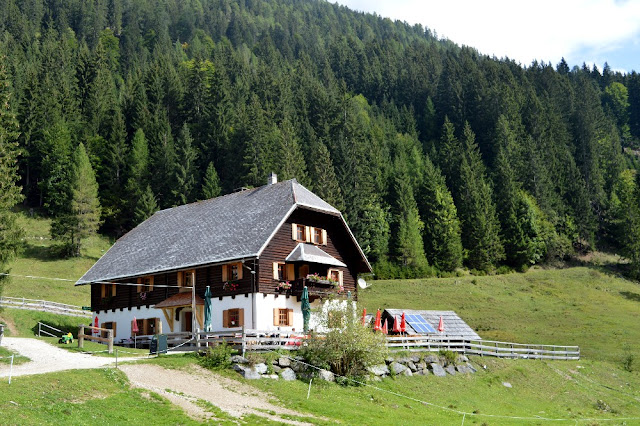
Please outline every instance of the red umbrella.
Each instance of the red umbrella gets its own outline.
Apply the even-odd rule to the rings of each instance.
[[[387,319],[385,319],[385,320],[382,327],[382,332],[386,335],[388,335],[388,326]]]
[[[444,323],[443,318],[441,315],[440,318],[438,328],[439,333],[440,332],[444,332]]]
[[[403,333],[407,332],[406,331],[406,324],[405,313],[403,312],[401,316],[400,331]]]
[[[362,321],[362,325],[365,326],[366,320],[366,308],[363,308]]]
[[[94,322],[94,327],[98,328],[99,326],[99,321],[97,316],[96,315]],[[95,329],[93,329],[92,332],[94,334],[99,334],[99,330]]]
[[[394,318],[394,322],[392,331],[395,333],[399,333],[401,332],[400,325],[400,321],[398,317],[396,315]]]
[[[380,309],[378,309],[376,315],[376,317],[374,325],[374,331],[379,331],[382,329],[381,324],[381,313]]]
[[[131,328],[132,333],[136,334],[139,333],[139,327],[138,327],[136,318],[134,315],[132,322],[132,330]]]

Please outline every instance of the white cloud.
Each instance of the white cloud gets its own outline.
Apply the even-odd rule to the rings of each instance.
[[[546,62],[557,63],[562,57],[573,58],[581,63],[579,52],[588,51],[592,57],[599,57],[628,43],[637,43],[640,32],[640,1],[590,0],[541,0],[527,3],[515,0],[437,0],[339,0],[338,2],[356,10],[375,12],[384,17],[406,21],[412,24],[419,23],[456,43],[475,47],[482,53],[500,57],[507,56],[528,66],[534,59]]]

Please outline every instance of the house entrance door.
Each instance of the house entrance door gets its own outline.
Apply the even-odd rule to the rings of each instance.
[[[193,314],[191,311],[187,311],[185,312],[184,313],[184,322],[183,320],[182,330],[185,332],[192,332]]]

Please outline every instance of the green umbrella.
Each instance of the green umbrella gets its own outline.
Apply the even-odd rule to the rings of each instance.
[[[205,292],[204,321],[204,331],[211,331],[212,326],[211,323],[212,312],[211,311],[212,307],[212,303],[211,301],[212,295],[210,290],[210,286],[207,286]]]
[[[301,307],[303,315],[304,332],[306,335],[309,331],[309,322],[311,313],[311,309],[309,301],[309,295],[307,286],[304,286],[301,299]]]

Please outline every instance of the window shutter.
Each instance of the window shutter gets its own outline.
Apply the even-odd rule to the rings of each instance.
[[[222,265],[222,281],[225,282],[228,280],[228,270],[227,265]]]
[[[228,310],[224,310],[223,313],[223,326],[224,328],[228,328],[229,326],[229,314]]]
[[[279,320],[279,308],[274,308],[273,311],[273,325],[277,326],[280,325]]]
[[[342,286],[343,282],[343,271],[339,270],[341,271],[338,271],[339,275],[339,282]]]
[[[183,284],[184,280],[184,272],[180,271],[178,272],[177,273],[177,284],[180,288],[181,287],[185,284]]]
[[[322,240],[321,244],[323,245],[327,245],[327,231],[323,229],[322,232]]]
[[[112,328],[113,332],[112,333],[112,337],[115,338],[116,336],[117,328],[117,324],[114,320],[114,322],[112,322]]]
[[[101,284],[101,297],[104,298],[106,297],[106,284]]]
[[[243,277],[243,264],[241,263],[237,263],[238,276],[238,280],[241,280]]]
[[[309,226],[305,226],[305,238],[304,238],[306,242],[310,242],[311,241],[310,228]]]
[[[153,290],[154,282],[154,276],[151,276],[150,279],[150,283],[148,291],[152,291]]]
[[[292,223],[292,238],[294,241],[297,240],[297,225],[296,223]]]
[[[286,267],[286,279],[289,280],[295,280],[295,272],[294,265],[292,264],[287,264]]]
[[[288,309],[287,312],[287,325],[289,326],[293,326],[293,311],[292,309]]]
[[[117,287],[116,284],[112,284],[112,296],[115,296],[116,294]]]
[[[138,283],[137,287],[137,291],[139,294],[142,290],[142,287],[143,277],[142,279],[141,277],[137,279],[137,283]]]
[[[273,265],[273,279],[275,280],[279,280],[279,273],[278,275],[279,264],[276,262],[274,262]]]
[[[143,322],[143,328],[142,326],[143,335],[148,335],[149,333],[149,324],[148,319],[144,319]]]
[[[238,325],[239,327],[243,327],[244,325],[244,309],[238,309],[239,312],[238,317]]]

